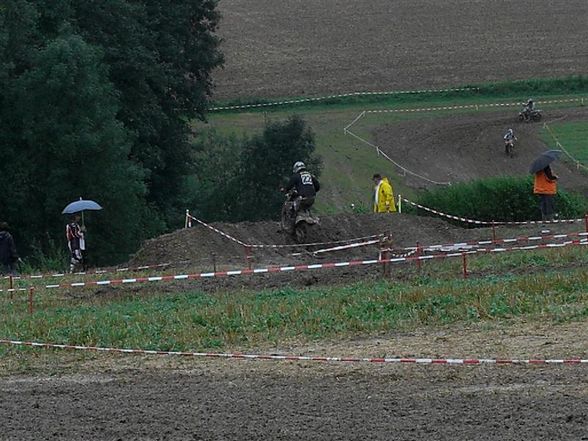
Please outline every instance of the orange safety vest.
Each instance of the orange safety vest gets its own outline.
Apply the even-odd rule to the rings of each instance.
[[[549,179],[543,169],[535,174],[534,182],[534,186],[533,190],[534,194],[538,194],[555,195],[557,191],[557,181]]]

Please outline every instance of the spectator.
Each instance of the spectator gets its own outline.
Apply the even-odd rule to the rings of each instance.
[[[391,185],[386,177],[383,177],[379,174],[374,174],[372,179],[373,179],[375,185],[374,190],[374,198],[373,211],[376,213],[387,213],[396,212],[393,190]]]
[[[558,177],[552,173],[551,167],[549,165],[536,173],[535,172],[533,193],[540,197],[540,208],[542,221],[553,221],[555,209],[554,200],[557,191],[557,181]]]
[[[16,263],[18,262],[19,258],[17,254],[15,243],[13,237],[8,231],[9,227],[6,222],[0,222],[0,273],[3,274],[7,273],[11,275],[16,275]]]
[[[70,252],[70,273],[85,269],[85,264],[83,254],[82,252],[85,251],[85,242],[84,237],[85,227],[80,226],[79,222],[81,218],[77,213],[72,216],[70,223],[66,225],[66,236],[68,243],[68,248]]]

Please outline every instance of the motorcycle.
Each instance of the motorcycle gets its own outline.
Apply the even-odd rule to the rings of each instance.
[[[514,157],[514,147],[515,139],[505,140],[505,154],[510,157]]]
[[[282,207],[281,214],[281,224],[282,230],[292,236],[297,243],[304,243],[308,233],[308,228],[319,223],[319,218],[312,215],[309,208],[302,208],[301,205],[303,198],[296,193],[291,191],[286,194],[286,199]]]
[[[526,121],[528,122],[533,121],[537,122],[541,120],[542,118],[542,111],[539,109],[534,109],[530,111],[525,108],[524,109],[520,111],[518,117],[519,121]]]

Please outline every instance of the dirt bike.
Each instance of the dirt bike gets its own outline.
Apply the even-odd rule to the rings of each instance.
[[[519,121],[525,121],[529,122],[533,121],[537,122],[541,120],[542,118],[542,111],[539,109],[534,109],[530,111],[526,110],[528,109],[524,109],[519,112],[519,113],[518,117]]]
[[[309,208],[301,208],[301,204],[303,205],[303,198],[296,193],[291,191],[286,194],[286,199],[282,207],[281,214],[281,226],[283,231],[292,236],[297,243],[304,243],[308,233],[308,228],[319,223],[319,219],[312,215]]]
[[[515,139],[511,139],[509,140],[505,140],[505,154],[510,157],[514,157],[514,143]]]

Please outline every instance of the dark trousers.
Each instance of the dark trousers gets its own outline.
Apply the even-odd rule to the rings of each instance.
[[[555,195],[540,194],[540,209],[541,213],[542,221],[549,221],[553,220],[555,209],[554,199]]]

